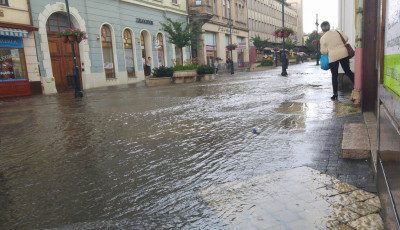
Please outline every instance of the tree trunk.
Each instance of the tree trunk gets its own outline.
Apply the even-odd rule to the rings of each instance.
[[[181,52],[181,65],[184,65],[183,58],[183,47],[180,48]]]

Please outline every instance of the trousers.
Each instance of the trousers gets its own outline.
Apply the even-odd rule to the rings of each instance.
[[[332,81],[333,93],[334,95],[338,95],[338,73],[339,63],[347,76],[349,77],[353,84],[354,84],[354,73],[351,71],[349,63],[349,57],[346,57],[331,63],[329,63],[330,70],[332,75]]]

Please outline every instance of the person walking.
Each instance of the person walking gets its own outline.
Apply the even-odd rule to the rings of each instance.
[[[214,61],[215,73],[218,74],[218,63],[216,59]]]
[[[323,36],[321,37],[320,42],[321,47],[320,50],[321,54],[328,54],[329,60],[329,67],[331,72],[332,78],[333,95],[330,100],[338,100],[338,71],[339,63],[348,77],[349,77],[354,85],[354,73],[350,69],[349,58],[347,50],[341,38],[341,35],[347,43],[348,39],[348,36],[338,31],[331,31],[329,22],[325,21],[321,23],[321,28],[323,32]]]
[[[148,57],[147,64],[146,62],[147,70],[147,74],[150,75],[151,75],[151,57]]]

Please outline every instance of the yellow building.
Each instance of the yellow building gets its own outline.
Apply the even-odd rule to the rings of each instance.
[[[259,36],[263,40],[267,39],[271,42],[279,43],[282,40],[274,35],[276,29],[282,27],[282,2],[277,0],[248,0],[249,15],[248,19],[250,39]],[[290,36],[291,39],[297,39],[299,32],[299,24],[303,23],[298,20],[300,20],[299,15],[296,9],[286,3],[284,8],[285,14],[285,26],[290,28],[295,31],[295,35]]]
[[[41,93],[41,88],[38,64],[34,38],[34,31],[39,30],[32,26],[28,1],[24,0],[13,1],[7,0],[0,0],[0,97],[7,97],[27,95]]]
[[[189,9],[189,13],[191,20],[198,20],[205,23],[202,28],[204,33],[197,41],[197,47],[193,48],[193,56],[199,58],[199,63],[213,65],[217,62],[219,70],[223,70],[228,68],[227,62],[228,58],[233,61],[235,68],[245,68],[249,66],[249,48],[248,44],[247,7],[246,0],[215,0],[211,1],[201,0],[188,0]],[[228,44],[236,44],[237,48],[231,52],[231,51],[226,48]],[[232,27],[229,27],[228,22],[232,22]]]

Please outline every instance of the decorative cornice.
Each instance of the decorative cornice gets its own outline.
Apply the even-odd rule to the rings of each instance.
[[[147,1],[137,0],[121,0],[121,1],[137,5],[153,9],[159,10],[164,12],[168,12],[182,15],[187,16],[187,15],[186,11],[178,9],[163,5],[161,7],[160,4],[155,4]]]

